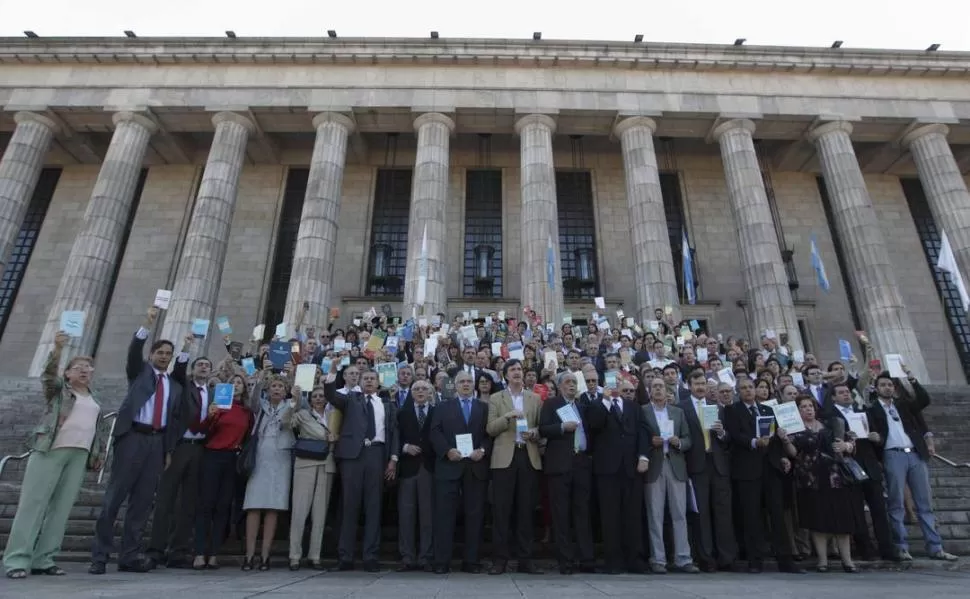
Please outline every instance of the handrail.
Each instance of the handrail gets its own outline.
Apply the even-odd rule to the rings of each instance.
[[[931,457],[933,457],[947,465],[956,468],[966,468],[970,469],[970,463],[958,463],[951,460],[939,454],[935,454]]]
[[[31,454],[33,450],[29,450],[21,455],[8,455],[0,459],[0,478],[2,478],[2,474],[5,467],[8,461],[13,460],[21,460],[27,458]]]
[[[105,421],[110,418],[112,421],[111,427],[109,433],[109,437],[106,446],[105,451],[99,471],[97,481],[99,485],[102,483],[104,473],[113,443],[113,435],[117,419],[118,411],[113,411],[102,416],[101,421]]]

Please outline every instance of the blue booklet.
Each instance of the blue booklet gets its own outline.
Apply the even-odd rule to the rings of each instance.
[[[233,384],[227,383],[220,383],[215,386],[213,401],[216,406],[221,409],[230,409],[232,404],[234,387]]]
[[[287,361],[291,361],[291,348],[289,342],[277,341],[270,343],[269,354],[269,358],[275,370],[282,370]]]

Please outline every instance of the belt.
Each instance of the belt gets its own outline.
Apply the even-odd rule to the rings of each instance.
[[[153,435],[161,434],[165,432],[165,428],[155,429],[150,425],[142,424],[144,423],[133,422],[131,425],[131,430],[140,434]]]
[[[365,439],[364,442],[364,447],[379,446],[383,446],[384,442],[369,440],[371,439]]]
[[[181,445],[182,444],[201,445],[206,442],[206,438],[183,438],[178,440],[177,444]]]
[[[911,453],[915,451],[915,450],[916,449],[907,447],[908,448],[889,448],[888,451],[897,451],[905,453]]]
[[[525,449],[527,445],[523,442],[516,442],[515,444],[515,448],[518,449]]]

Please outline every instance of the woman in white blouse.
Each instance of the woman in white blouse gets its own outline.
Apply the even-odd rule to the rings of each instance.
[[[86,468],[100,469],[105,436],[100,424],[101,406],[89,386],[94,370],[92,358],[78,355],[70,360],[62,376],[57,373],[63,348],[70,338],[63,332],[58,332],[41,378],[46,402],[45,410],[40,425],[33,430],[29,444],[32,451],[27,464],[16,514],[12,525],[3,560],[6,576],[12,579],[24,579],[28,574],[57,576],[66,574],[52,559],[60,550],[70,511],[75,502],[84,478]]]

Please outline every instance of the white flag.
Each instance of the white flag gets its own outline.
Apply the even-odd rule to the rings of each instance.
[[[950,277],[957,289],[961,299],[961,302],[965,310],[970,310],[970,298],[964,281],[957,264],[948,239],[945,233],[941,231],[941,246],[936,266],[941,270],[949,273]]]
[[[425,225],[423,235],[418,267],[418,284],[415,302],[418,305],[424,305],[426,296],[428,273],[428,256],[427,233],[427,225]]]

